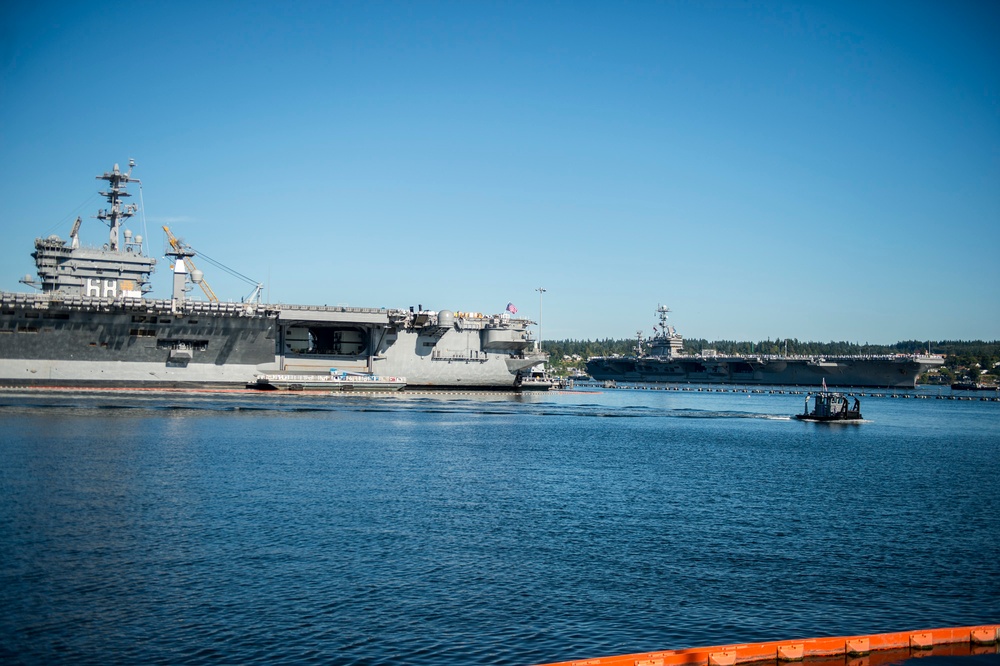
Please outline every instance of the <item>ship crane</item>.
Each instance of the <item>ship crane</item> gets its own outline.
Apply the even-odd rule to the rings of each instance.
[[[190,257],[194,255],[193,250],[175,237],[167,226],[162,226],[164,231],[171,246],[174,250],[178,259],[183,260],[193,281],[199,285],[211,303],[220,301],[207,282],[203,278],[201,272],[197,270],[193,262]]]
[[[173,249],[172,255],[183,259],[193,282],[197,282],[211,302],[219,302],[218,298],[204,279],[201,271],[197,271],[190,257],[195,255],[194,250],[175,237],[166,225],[163,229]],[[251,294],[242,300],[246,303],[260,303],[262,298],[264,285],[222,264],[201,252],[200,257],[216,267],[245,282],[253,287]]]
[[[79,234],[79,230],[82,222],[82,218],[78,216],[72,227],[70,234],[71,246],[72,249],[77,249],[80,247]]]

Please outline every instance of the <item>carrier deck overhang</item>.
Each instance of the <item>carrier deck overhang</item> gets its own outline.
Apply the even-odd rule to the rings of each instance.
[[[384,309],[342,307],[338,306],[313,306],[279,305],[273,307],[277,308],[279,322],[283,324],[308,324],[312,323],[321,324],[362,324],[387,326],[390,322],[389,311]]]
[[[530,321],[506,316],[475,313],[334,306],[277,305],[278,331],[276,366],[282,372],[326,372],[329,368],[382,375],[406,376],[409,387],[476,387],[481,388],[516,387],[529,368],[544,360],[544,356],[528,353],[533,344],[527,329]]]

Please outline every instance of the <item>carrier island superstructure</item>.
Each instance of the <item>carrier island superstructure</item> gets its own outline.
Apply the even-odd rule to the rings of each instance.
[[[0,292],[0,386],[82,386],[243,387],[261,373],[329,373],[332,367],[344,372],[405,377],[408,388],[515,388],[545,356],[537,352],[526,318],[442,310],[342,307],[260,303],[259,295],[239,303],[195,300],[188,296],[193,282],[203,278],[186,267],[193,253],[178,244],[168,253],[173,260],[173,289],[170,299],[147,298],[156,260],[145,253],[144,239],[124,228],[138,207],[126,203],[128,183],[138,181],[129,170],[115,169],[96,177],[105,181],[108,207],[95,216],[109,228],[109,240],[100,247],[84,247],[80,241],[81,218],[74,223],[68,242],[56,236],[36,239],[34,254],[38,279],[23,278],[37,293]]]
[[[644,343],[640,333],[635,355],[594,357],[586,362],[587,371],[593,379],[602,381],[766,385],[866,387],[913,388],[920,374],[943,364],[942,357],[926,355],[840,356],[810,356],[718,355],[713,353],[689,354],[683,352],[683,338],[667,322],[670,309],[661,305],[657,310],[660,327],[655,336]]]

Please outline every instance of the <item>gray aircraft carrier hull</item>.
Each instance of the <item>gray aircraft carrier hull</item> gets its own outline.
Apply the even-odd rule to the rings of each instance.
[[[711,358],[603,357],[589,360],[586,368],[591,377],[600,381],[670,383],[775,385],[818,387],[824,384],[833,387],[863,387],[914,388],[920,374],[943,363],[941,359],[935,357],[893,356],[888,357],[788,358]]]
[[[522,374],[542,359],[524,351],[532,346],[525,327],[501,317],[456,317],[445,321],[400,310],[252,304],[225,304],[194,301],[174,302],[170,300],[71,298],[0,292],[0,386],[140,386],[169,388],[200,387],[242,387],[254,381],[257,374],[281,372],[329,372],[330,368],[406,378],[408,388],[515,388]],[[307,340],[326,340],[326,347],[297,349],[292,339],[299,333]]]
[[[294,373],[330,374],[332,368],[353,373],[404,378],[407,386],[445,388],[514,388],[545,356],[534,351],[527,320],[510,316],[517,313],[512,304],[500,315],[416,309],[353,308],[259,303],[263,285],[226,268],[230,273],[256,286],[244,303],[221,303],[191,259],[198,254],[163,226],[169,245],[173,286],[170,299],[146,299],[156,260],[147,254],[147,241],[124,226],[138,211],[138,206],[128,202],[135,164],[130,158],[126,171],[118,165],[96,177],[106,183],[100,192],[109,205],[94,216],[109,232],[101,247],[86,247],[81,241],[82,217],[76,218],[67,241],[56,235],[34,239],[37,280],[27,276],[21,280],[41,293],[0,293],[0,386],[104,386],[223,387],[256,385],[257,374]],[[188,297],[197,284],[209,299],[201,302]]]

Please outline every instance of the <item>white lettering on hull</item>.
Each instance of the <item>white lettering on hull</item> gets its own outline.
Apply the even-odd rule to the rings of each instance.
[[[108,298],[113,298],[117,296],[117,281],[113,279],[102,280],[98,278],[87,278],[85,287],[86,293],[85,295],[89,297]]]

